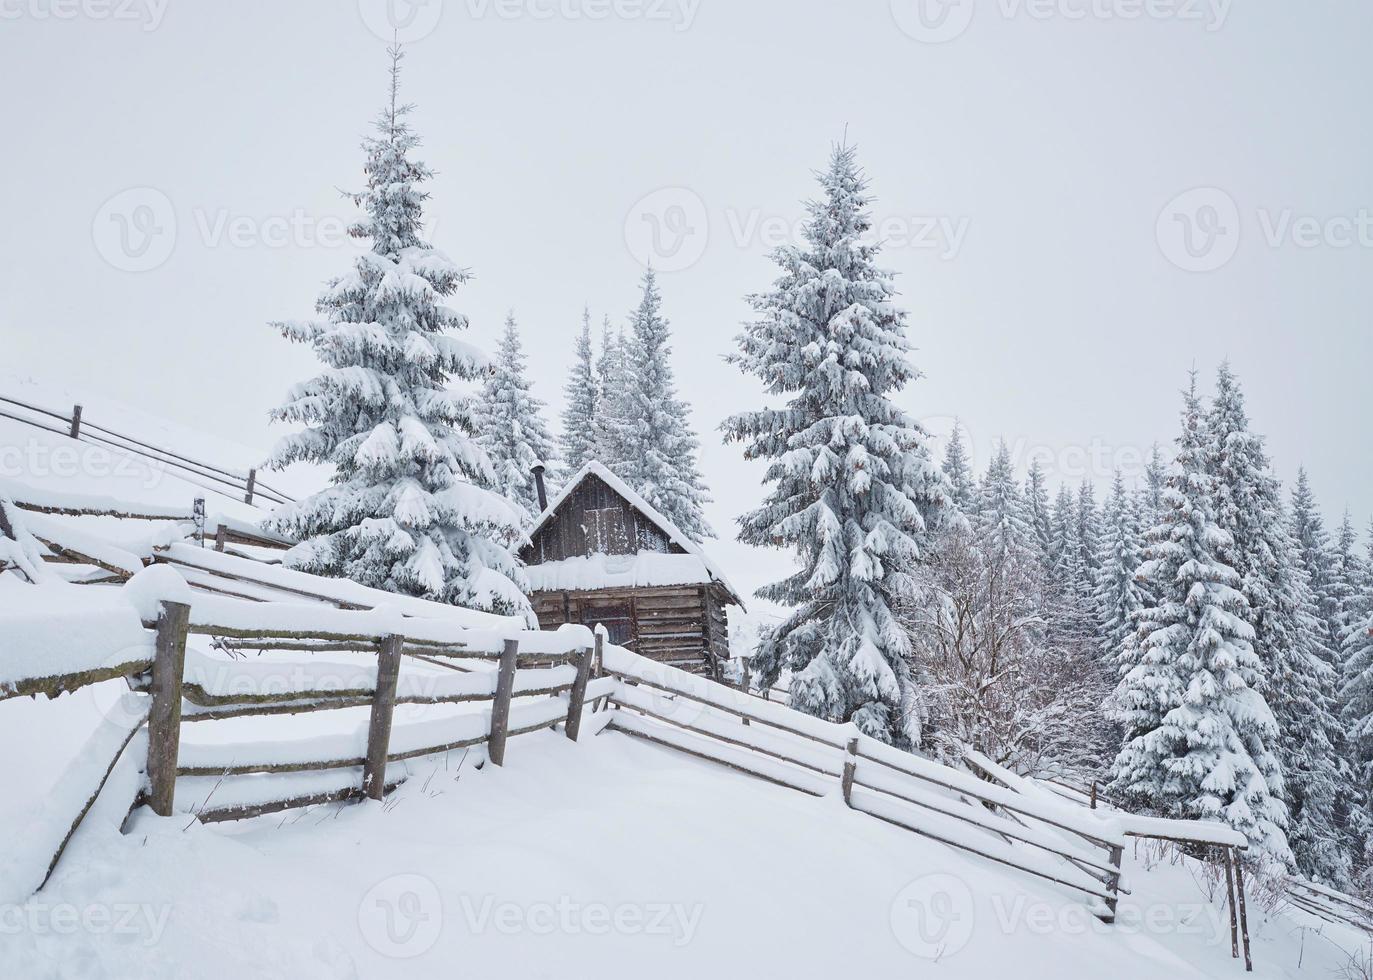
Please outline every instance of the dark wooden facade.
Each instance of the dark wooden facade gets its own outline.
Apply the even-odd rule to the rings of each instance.
[[[729,659],[726,605],[740,603],[725,584],[704,574],[700,582],[672,585],[536,590],[531,598],[542,629],[555,629],[563,623],[604,624],[612,641],[651,658],[696,671],[717,673],[719,664]],[[595,472],[585,472],[535,530],[520,557],[531,566],[583,557],[690,553],[674,537],[680,533],[650,517]]]

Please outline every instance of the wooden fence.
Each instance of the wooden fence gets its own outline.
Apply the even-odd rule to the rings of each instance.
[[[121,452],[175,470],[186,481],[201,488],[251,505],[260,500],[273,504],[294,503],[293,498],[259,480],[255,468],[243,472],[208,463],[149,443],[96,424],[84,417],[82,405],[74,405],[69,415],[0,394],[0,416],[45,431]],[[37,418],[21,412],[35,413]]]
[[[130,795],[125,815],[142,802],[163,817],[182,812],[204,822],[245,818],[319,803],[381,797],[400,780],[388,767],[411,759],[484,744],[489,762],[504,765],[509,738],[563,725],[568,738],[578,740],[586,703],[602,702],[599,725],[816,797],[838,792],[851,810],[1076,892],[1104,922],[1114,922],[1123,888],[1120,866],[1127,837],[1154,837],[1218,849],[1230,886],[1232,953],[1250,965],[1243,873],[1234,832],[1089,809],[1068,801],[970,751],[967,772],[936,763],[756,696],[606,644],[603,632],[550,642],[548,633],[526,632],[534,649],[522,652],[520,641],[439,621],[399,620],[406,632],[347,630],[373,613],[331,608],[311,613],[303,627],[292,622],[300,611],[206,595],[192,606],[164,600],[157,620],[143,623],[153,642],[131,659],[57,677],[32,678],[0,689],[0,699],[39,692],[52,695],[123,675],[139,693],[94,750],[114,756],[81,798],[80,809],[47,866],[44,884],[77,828],[120,767],[138,766],[147,778],[120,783]],[[181,744],[185,725],[216,719],[315,712],[368,706],[365,741],[346,735],[228,744]],[[233,656],[244,652],[308,654],[302,676],[288,678],[269,663],[210,657],[187,640],[202,635]],[[488,703],[489,710],[396,725],[396,704]],[[1316,905],[1335,921],[1361,920],[1370,910],[1340,904],[1338,895],[1312,893],[1301,906]],[[328,653],[365,654],[346,663],[321,662]],[[404,662],[427,665],[425,671],[401,671]],[[264,685],[268,673],[285,683]]]
[[[1077,891],[1094,904],[1102,921],[1113,921],[1121,888],[1122,835],[1095,818],[1078,818],[1065,807],[1048,805],[856,734],[852,728],[822,722],[732,688],[611,648],[605,662],[606,673],[621,682],[609,700],[619,708],[606,727],[733,768],[782,786],[820,797],[839,787],[848,806],[901,828]]]
[[[386,771],[391,763],[484,744],[491,764],[504,765],[509,738],[563,725],[570,740],[578,739],[585,703],[610,695],[615,680],[591,677],[603,641],[568,654],[521,653],[519,640],[506,640],[499,652],[397,634],[336,633],[219,625],[192,618],[190,605],[163,601],[156,621],[143,624],[152,633],[152,646],[134,659],[68,674],[34,678],[0,688],[0,699],[42,693],[52,696],[123,676],[137,692],[122,707],[113,735],[101,733],[96,751],[114,749],[108,765],[84,788],[78,811],[47,865],[38,887],[46,884],[67,845],[120,765],[140,766],[146,773],[146,789],[128,799],[125,816],[142,803],[163,817],[185,812],[204,822],[243,818],[326,802],[380,797],[399,782]],[[230,746],[234,759],[228,764],[215,757],[214,745],[189,751],[180,743],[184,724],[231,717],[324,711],[359,706],[371,707],[365,743],[355,752],[347,748],[349,736],[313,755],[306,749],[303,755],[281,755],[278,742]],[[208,636],[231,649],[320,653],[343,651],[376,655],[375,669],[361,669],[359,681],[311,686],[311,677],[265,692],[252,664],[237,660],[214,661],[224,683],[206,683],[205,656],[186,649],[189,636]],[[490,711],[459,715],[398,732],[392,721],[396,704],[452,704],[488,702]],[[228,787],[228,803],[210,806],[215,790],[235,777],[245,777],[245,788]],[[405,657],[440,670],[402,678],[400,666]],[[199,792],[178,794],[178,789],[201,789],[196,778],[213,780],[212,790],[198,807]],[[145,759],[127,758],[133,745],[143,747]],[[306,775],[273,785],[272,775]],[[497,669],[474,669],[474,661],[493,661]]]

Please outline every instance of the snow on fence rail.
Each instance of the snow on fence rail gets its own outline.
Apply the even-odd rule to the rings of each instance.
[[[253,505],[257,497],[275,504],[292,503],[294,499],[257,479],[255,467],[245,472],[229,469],[166,449],[93,423],[83,417],[82,405],[75,405],[69,415],[0,394],[0,416],[38,429],[136,456],[179,471],[183,479],[206,490]]]
[[[590,676],[604,641],[584,627],[570,625],[554,633],[466,628],[452,622],[405,619],[391,612],[286,607],[194,595],[190,604],[159,597],[166,576],[152,576],[104,607],[73,616],[5,614],[0,649],[0,698],[66,692],[124,676],[133,688],[63,777],[47,806],[64,809],[42,827],[66,827],[60,840],[28,841],[20,867],[4,868],[0,881],[21,880],[27,892],[42,887],[114,772],[123,790],[136,789],[122,805],[118,822],[142,802],[164,817],[183,811],[205,821],[234,819],[332,800],[379,798],[401,778],[393,767],[410,759],[483,744],[490,763],[503,765],[508,738],[564,724],[568,738],[578,738],[585,703],[609,697],[618,682]],[[290,740],[242,741],[227,745],[181,744],[182,723],[243,715],[308,712],[370,706],[368,722],[352,731]],[[217,660],[186,644],[194,635],[229,636],[263,649],[310,655],[287,671],[258,661]],[[487,710],[393,724],[395,704],[448,704],[483,701]],[[319,661],[314,654],[331,651],[371,654],[372,663]],[[131,743],[144,771],[131,784],[127,771]],[[401,672],[406,657],[438,669],[430,673]]]

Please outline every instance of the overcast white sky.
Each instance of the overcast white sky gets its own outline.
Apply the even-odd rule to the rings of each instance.
[[[314,362],[266,327],[270,319],[309,316],[322,280],[346,268],[355,249],[337,231],[350,212],[337,190],[362,186],[360,139],[385,96],[385,22],[396,15],[409,39],[404,84],[435,180],[430,211],[434,243],[477,274],[455,302],[489,346],[511,306],[526,334],[537,391],[555,410],[583,303],[619,324],[635,301],[641,262],[655,247],[681,390],[694,406],[716,529],[732,540],[733,517],[759,501],[758,473],[715,433],[725,414],[758,404],[757,387],[721,361],[748,310],[742,298],[772,281],[768,244],[794,227],[831,143],[848,133],[870,175],[925,379],[904,394],[905,407],[942,432],[959,415],[974,437],[979,465],[999,435],[1067,478],[1107,481],[1114,464],[1134,469],[1152,441],[1172,439],[1185,370],[1232,359],[1285,479],[1304,461],[1332,523],[1347,504],[1362,527],[1373,510],[1373,457],[1368,448],[1373,171],[1367,112],[1373,5],[1345,0],[923,0],[463,0],[444,4],[151,0],[0,0],[0,113],[5,179],[0,182],[0,368],[122,400],[266,448],[265,413]],[[712,549],[748,591],[782,567],[729,541]]]

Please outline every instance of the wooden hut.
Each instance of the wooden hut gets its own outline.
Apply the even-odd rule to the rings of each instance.
[[[555,500],[548,502],[530,534],[531,542],[521,551],[530,585],[533,605],[542,629],[553,629],[564,623],[604,624],[611,641],[649,657],[694,671],[715,674],[729,657],[726,605],[743,605],[736,591],[700,548],[601,463],[591,461],[572,477]]]

